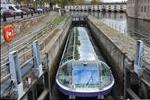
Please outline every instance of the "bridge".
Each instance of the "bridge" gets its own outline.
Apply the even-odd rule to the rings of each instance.
[[[126,12],[127,6],[125,2],[121,3],[103,3],[95,5],[90,4],[84,5],[69,5],[65,6],[65,9],[72,11],[96,11],[111,12]]]

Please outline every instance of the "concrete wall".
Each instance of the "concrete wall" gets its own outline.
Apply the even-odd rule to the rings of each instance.
[[[1,26],[1,30],[2,29],[4,25],[11,24],[15,27],[15,34],[19,34],[25,32],[26,31],[31,27],[37,24],[38,24],[38,22],[45,18],[47,15],[40,15],[42,16],[33,17],[25,19],[16,20],[11,22],[7,22],[3,24],[2,22]]]
[[[45,47],[42,52],[45,53],[45,52],[48,53],[48,58],[49,62],[48,64],[49,68],[47,69],[48,71],[49,76],[48,74],[49,80],[48,79],[49,84],[49,93],[51,93],[52,89],[53,82],[55,81],[55,77],[59,63],[59,61],[61,57],[60,55],[63,53],[64,45],[66,41],[68,34],[69,28],[70,30],[71,24],[72,22],[70,18],[66,18],[66,22],[65,20],[64,22],[60,27],[60,28],[55,30],[52,32],[54,36],[51,35],[50,35],[45,39],[44,38],[45,42],[41,45],[46,45],[42,47]],[[51,40],[50,38],[52,36]]]
[[[119,83],[122,87],[123,81],[123,72],[124,56],[122,52],[111,42],[107,36],[105,36],[101,30],[95,26],[95,24],[89,21],[89,23],[88,21],[89,26],[93,32],[92,31],[92,35],[95,39],[98,44],[99,48],[101,49],[103,54],[104,54],[105,58],[108,62],[110,65],[108,66],[111,66],[111,70],[115,73],[112,74],[116,74],[116,75],[115,79],[119,80]],[[92,18],[88,19],[91,20],[91,19]]]
[[[48,15],[40,15],[42,16],[33,17],[26,19],[15,20],[15,21],[3,23],[1,25],[1,32],[2,34],[3,29],[4,26],[8,24],[12,24],[13,25],[15,30],[14,29],[15,35],[18,34],[23,34],[27,32],[30,28],[36,25],[43,19]],[[0,43],[3,43],[4,42],[3,37],[1,33],[1,37],[2,42]]]
[[[38,42],[40,46],[42,60],[45,65],[45,62],[48,63],[45,61],[43,61],[48,59],[45,59],[45,53],[48,53],[49,57],[48,58],[49,62],[48,66],[49,66],[48,68],[44,67],[48,70],[49,74],[48,77],[52,77],[54,73],[52,72],[55,72],[55,68],[53,66],[57,61],[55,60],[59,58],[57,57],[62,53],[62,49],[64,45],[66,37],[67,37],[67,34],[71,25],[71,19],[68,17],[66,17],[64,21],[59,24],[61,25],[59,25],[53,30],[47,33],[47,36],[46,34],[44,38],[43,36],[43,39],[38,41]],[[5,90],[9,87],[11,79],[10,81],[10,74],[8,74],[6,78],[1,82],[2,85],[1,86],[3,87],[1,92],[1,96],[5,96],[4,97],[9,93],[7,92],[10,92]],[[27,63],[27,66],[23,67],[22,66],[22,70],[24,67],[26,72],[27,71],[28,67],[30,68],[29,72],[26,73],[29,74],[30,72],[32,77],[33,75],[34,77],[34,73],[31,73],[32,71],[33,63],[29,63],[29,65]],[[36,78],[32,78],[32,83],[35,83]],[[32,88],[30,87],[24,90],[26,91],[24,92],[29,91],[29,88]],[[26,75],[22,78],[25,79],[25,78],[26,77],[30,75]],[[30,50],[31,50],[31,48],[27,48]],[[50,80],[46,80],[47,82]],[[28,55],[27,53],[26,55]]]
[[[126,53],[126,57],[131,61],[134,61],[134,59],[136,48],[136,40],[135,40],[129,36],[127,36],[123,34],[122,34],[116,30],[106,25],[99,20],[94,17],[90,16],[89,17],[89,23],[93,30],[94,28],[94,31],[97,31],[93,34],[95,34],[99,37],[96,38],[99,38],[100,43],[102,43],[102,44],[107,47],[105,47],[110,54],[113,55],[113,52],[118,52],[118,53],[114,53],[114,54],[118,54],[118,55],[120,59],[119,53],[121,53],[122,54]],[[145,52],[144,50],[144,62],[150,63],[150,48],[146,46],[144,48]],[[118,63],[120,67],[120,68],[118,69],[123,70],[123,66],[120,66],[124,64],[121,64],[122,60],[117,58],[114,58],[114,60]],[[117,55],[115,56],[115,55],[111,57],[117,57]],[[148,68],[150,67],[150,66],[145,66]],[[145,65],[145,63],[142,64]],[[114,47],[114,51],[113,49]]]
[[[115,77],[118,82],[123,89],[124,79],[124,68],[126,68],[133,72],[134,66],[133,67],[134,61],[134,60],[136,49],[136,40],[132,39],[132,38],[121,33],[108,26],[103,23],[98,19],[94,18],[96,17],[89,16],[88,19],[88,23],[91,29],[92,31],[93,29],[92,35],[96,40],[99,45],[99,46],[104,54],[104,55],[111,66],[113,71],[116,76],[117,77]],[[144,66],[145,70],[150,70],[150,48],[145,46],[144,49],[143,68]],[[145,78],[144,80],[144,74],[142,77],[144,81],[146,81],[148,84],[149,82],[150,81]],[[131,81],[133,81],[132,79],[138,78],[136,77],[132,77]],[[137,81],[136,85],[138,83]]]

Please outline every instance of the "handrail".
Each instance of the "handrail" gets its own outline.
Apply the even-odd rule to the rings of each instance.
[[[28,52],[32,52],[31,48],[28,47],[31,47],[31,44],[32,42],[30,41],[31,42],[25,43],[25,45],[23,45],[23,47],[21,49],[19,48],[18,53],[20,53],[18,56],[18,57],[23,57],[23,55],[28,54]],[[4,71],[7,70],[8,68],[10,66],[8,65],[8,67],[4,67],[4,66],[7,66],[7,64],[9,64],[9,62],[8,61],[6,62],[7,59],[9,58],[5,58],[5,61],[3,61],[4,64],[1,66],[1,68],[4,68],[1,71]],[[25,59],[25,62],[22,63],[21,65],[21,69],[25,64],[30,61],[33,60],[33,57],[27,60]],[[68,19],[65,19],[63,22],[65,22],[65,25],[63,26],[63,28],[66,28],[64,27],[66,25],[66,21],[68,21]],[[23,53],[21,53],[21,52],[23,49],[28,49],[26,51],[23,51]],[[37,34],[30,38],[31,40],[34,36],[37,36]],[[40,44],[44,43],[45,41],[42,41]],[[40,40],[42,37],[39,37],[38,40]],[[11,74],[9,72],[6,73]],[[43,33],[46,33],[47,31]],[[3,77],[1,77],[3,79]],[[24,43],[21,43],[24,44]],[[1,74],[2,75],[2,73]],[[68,18],[68,17],[67,17]],[[56,28],[56,27],[55,27]],[[43,32],[43,31],[42,31]],[[40,32],[39,32],[40,33]],[[42,35],[43,36],[43,35]],[[44,57],[43,57],[44,58]],[[2,62],[1,62],[2,63]],[[2,66],[3,66],[3,67]]]

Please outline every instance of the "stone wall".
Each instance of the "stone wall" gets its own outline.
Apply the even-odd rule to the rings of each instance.
[[[123,88],[124,80],[124,74],[125,68],[129,69],[131,72],[135,72],[133,70],[134,68],[133,63],[134,65],[134,60],[136,49],[136,40],[135,40],[129,36],[127,36],[117,31],[101,22],[100,20],[95,18],[96,17],[89,16],[88,19],[88,23],[90,27],[93,32],[92,31],[92,36],[95,38],[98,45],[102,51],[102,52],[106,58],[111,67],[113,72],[115,72],[112,74],[115,74],[115,78],[120,86]],[[146,70],[150,70],[150,48],[145,46],[144,49],[143,66],[145,69]],[[144,73],[143,76],[144,81],[148,82],[149,80],[146,79]],[[131,80],[136,78],[135,77],[130,80],[133,81]]]
[[[124,64],[121,64],[122,60],[120,59],[119,59],[121,57],[119,54],[119,53],[121,54],[122,54],[126,53],[126,57],[129,59],[127,60],[134,61],[134,58],[136,50],[136,40],[135,40],[129,36],[127,36],[108,26],[103,23],[99,20],[94,17],[90,16],[89,17],[89,23],[92,29],[93,29],[97,32],[93,34],[96,34],[97,36],[97,38],[99,38],[100,43],[103,44],[112,57],[115,57],[116,57],[118,56],[117,55],[115,56],[116,55],[112,56],[114,55],[112,54],[118,54],[119,58],[118,58],[114,58],[114,60],[116,59],[116,61],[120,67],[120,70],[123,70],[123,66],[120,66]],[[144,62],[150,63],[150,48],[146,46],[144,48],[144,59],[143,57]],[[150,66],[144,66],[147,67],[149,69]],[[118,52],[118,53],[114,53],[112,52]],[[145,63],[142,64],[145,65]],[[119,63],[120,61],[120,65]]]
[[[15,35],[20,34],[24,34],[28,32],[30,30],[31,32],[31,28],[34,26],[36,26],[40,21],[41,23],[41,20],[45,18],[47,15],[40,15],[42,16],[33,17],[25,19],[16,20],[11,22],[2,23],[1,26],[1,34],[3,30],[3,27],[8,24],[12,24],[14,27],[14,31]],[[2,34],[1,35],[1,45],[4,41]]]
[[[15,34],[23,33],[29,29],[29,28],[34,26],[40,21],[46,17],[48,15],[40,15],[42,16],[33,17],[25,19],[21,20],[23,19],[13,21],[11,22],[7,22],[3,24],[2,22],[1,26],[1,30],[2,29],[4,25],[11,24],[15,27],[15,31],[14,29]]]
[[[48,70],[49,76],[49,86],[52,86],[52,82],[56,80],[54,78],[57,71],[58,65],[60,64],[58,64],[61,57],[59,56],[63,53],[63,49],[67,38],[68,32],[71,26],[72,21],[71,20],[70,18],[66,18],[66,21],[64,21],[60,28],[56,28],[56,30],[52,31],[52,32],[54,36],[50,39],[49,40],[49,36],[51,37],[50,35],[46,38],[48,39],[43,39],[46,41],[41,45],[46,45],[42,47],[45,47],[42,52],[48,53],[48,58],[49,62],[48,66],[49,66]]]
[[[47,32],[47,33],[43,39],[38,41],[38,42],[40,46],[42,60],[44,63],[43,58],[46,52],[47,54],[48,52],[49,57],[48,58],[49,62],[48,66],[49,66],[48,70],[49,74],[48,78],[49,76],[50,78],[55,70],[56,69],[52,66],[56,63],[56,60],[60,54],[61,52],[62,54],[62,49],[64,46],[65,40],[67,36],[69,29],[71,25],[71,19],[67,17],[66,17],[64,21],[60,23],[56,28],[51,31]],[[8,94],[9,91],[6,91],[10,84],[10,74],[8,74],[3,80],[3,81],[1,80],[2,87],[3,87],[1,92],[1,96],[5,96],[4,97]],[[33,64],[34,63],[30,63],[27,67],[30,67],[32,70]],[[31,48],[27,48],[30,49],[28,50],[27,51],[31,50]],[[26,71],[27,71],[28,68],[26,69],[25,67]],[[28,89],[24,90],[26,91],[27,90],[28,92]],[[22,68],[21,71],[23,68],[22,66]],[[29,73],[31,72],[26,72]],[[48,79],[47,82],[49,81]],[[31,69],[30,71],[32,71]]]

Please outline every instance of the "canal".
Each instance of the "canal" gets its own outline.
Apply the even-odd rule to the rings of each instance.
[[[125,35],[126,35],[130,36],[136,40],[137,40],[141,39],[140,40],[144,41],[145,45],[149,47],[150,47],[150,21],[146,20],[143,20],[131,18],[127,17],[126,13],[115,13],[111,12],[107,13],[97,12],[78,12],[78,14],[84,14],[88,15],[88,14],[96,17],[102,21],[102,22],[115,29],[119,31]],[[74,13],[75,15],[75,12],[71,12]]]
[[[128,16],[124,13],[102,13],[92,12],[94,13],[90,13],[94,16],[95,16],[100,19],[105,23],[111,27],[115,28],[117,30],[126,35],[128,35],[132,37],[137,40],[139,40],[139,39],[143,41],[144,41],[145,45],[148,45],[146,46],[150,47],[150,21],[136,19],[127,17]]]
[[[52,85],[51,88],[52,86],[51,95],[51,100],[69,100],[69,97],[66,95],[65,95],[59,91],[58,86],[55,81],[55,78],[57,77],[53,77]],[[105,58],[101,52],[101,50],[97,45],[96,41],[93,39],[92,34],[92,33],[89,27],[86,27],[84,26],[87,30],[89,37],[95,52],[96,52],[96,54],[99,60],[101,60],[107,63],[107,59],[106,61]],[[111,92],[104,96],[104,100],[112,100],[120,97],[117,96],[120,95],[121,91],[119,88],[120,88],[118,85],[117,81],[115,81],[115,83]],[[89,98],[85,97],[76,97],[76,99],[74,100],[98,100],[97,97],[87,97]],[[57,65],[52,67],[57,67],[58,70],[59,64],[55,64]],[[112,67],[108,64],[110,67],[110,68]],[[74,27],[73,25],[72,29]],[[57,74],[53,75],[56,76],[56,75]]]

